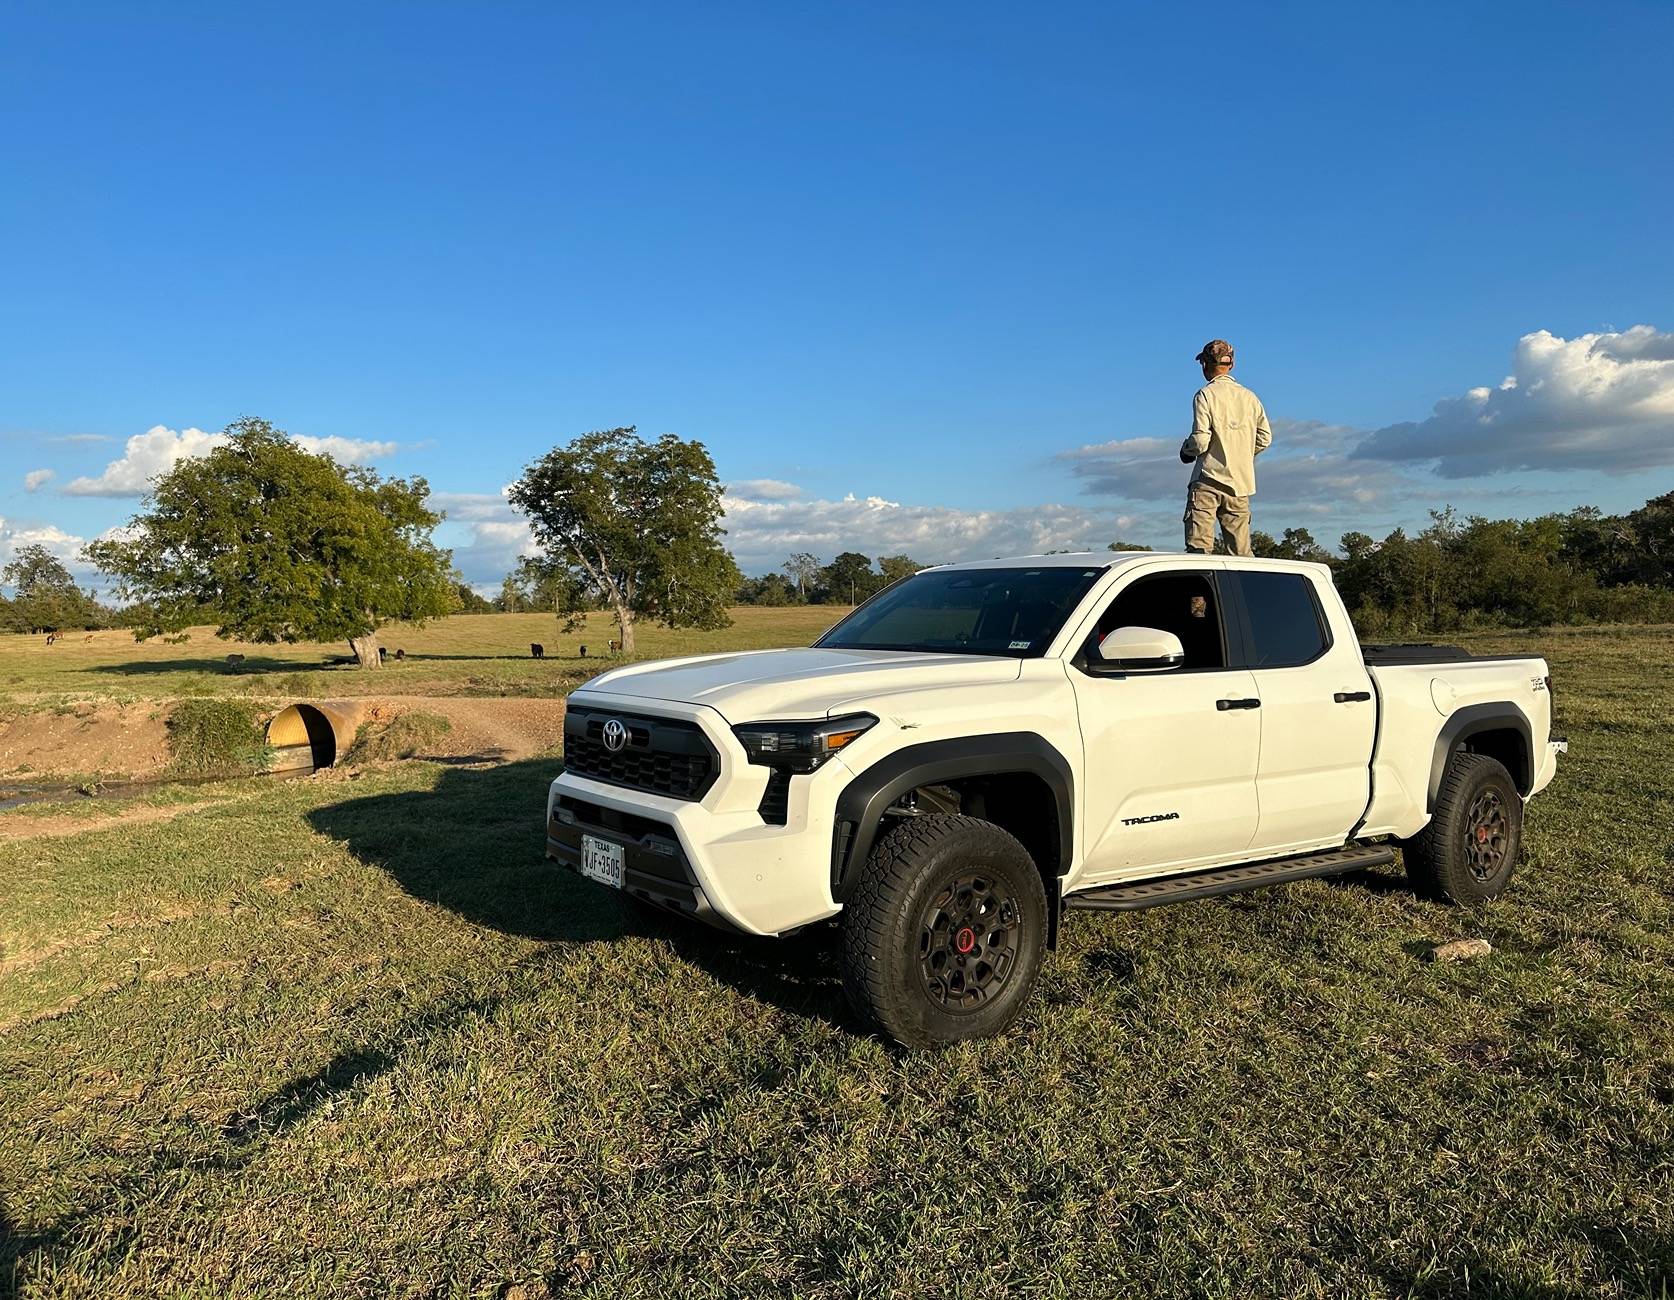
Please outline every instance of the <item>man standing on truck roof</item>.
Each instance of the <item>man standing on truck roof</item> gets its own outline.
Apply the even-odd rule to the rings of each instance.
[[[1206,554],[1213,550],[1216,519],[1232,554],[1251,556],[1249,499],[1255,492],[1254,457],[1270,445],[1272,434],[1264,408],[1258,397],[1231,376],[1235,355],[1229,342],[1217,338],[1208,342],[1196,357],[1207,383],[1194,395],[1192,431],[1180,449],[1181,461],[1195,466],[1189,484],[1184,522],[1186,551]]]

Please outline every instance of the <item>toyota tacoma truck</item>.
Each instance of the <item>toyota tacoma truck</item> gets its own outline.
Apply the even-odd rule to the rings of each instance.
[[[645,904],[741,933],[780,936],[837,917],[846,993],[868,1022],[907,1046],[932,1046],[1000,1033],[1016,1020],[1069,909],[1130,910],[1390,864],[1399,846],[1412,886],[1436,899],[1475,905],[1502,893],[1518,860],[1525,802],[1552,780],[1564,743],[1551,737],[1551,679],[1542,658],[1473,655],[1438,646],[1362,647],[1323,564],[1171,553],[1055,554],[930,568],[895,584],[852,611],[809,648],[718,654],[617,667],[571,695],[565,723],[565,767],[548,791],[547,856]]]

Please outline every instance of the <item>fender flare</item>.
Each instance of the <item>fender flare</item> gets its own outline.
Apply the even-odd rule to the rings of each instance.
[[[1059,857],[1055,872],[1060,877],[1067,873],[1073,860],[1074,777],[1070,762],[1043,737],[1033,732],[1011,732],[926,742],[895,751],[863,770],[844,788],[836,803],[832,855],[832,896],[838,901],[846,901],[860,867],[871,852],[883,814],[901,796],[918,787],[966,777],[1026,773],[1041,777],[1052,794],[1057,812]]]
[[[1440,786],[1450,755],[1473,736],[1490,731],[1513,730],[1520,736],[1526,765],[1524,777],[1511,773],[1520,793],[1526,795],[1535,770],[1532,727],[1526,715],[1516,706],[1504,703],[1490,702],[1466,706],[1453,713],[1445,720],[1435,743],[1427,793],[1426,812],[1434,813]]]

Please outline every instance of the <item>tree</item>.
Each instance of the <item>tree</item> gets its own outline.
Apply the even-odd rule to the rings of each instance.
[[[795,583],[798,600],[807,601],[810,586],[817,580],[822,567],[818,558],[810,553],[798,553],[792,555],[782,567],[783,572]]]
[[[843,552],[821,571],[818,584],[821,603],[858,604],[876,591],[879,585],[879,575],[873,570],[870,558],[860,553]]]
[[[745,579],[739,589],[737,598],[740,604],[771,606],[783,606],[798,603],[798,593],[786,576],[780,573],[770,573],[757,578]]]
[[[1113,552],[1149,552],[1154,549],[1147,545],[1118,539],[1109,543],[1107,549]]]
[[[574,622],[594,599],[601,601],[616,614],[623,654],[633,654],[635,619],[651,617],[670,627],[721,628],[731,623],[726,608],[742,577],[721,542],[721,488],[712,459],[702,444],[667,434],[647,444],[632,426],[587,434],[531,463],[507,496],[528,517],[545,561],[573,578],[564,610]]]
[[[135,632],[139,639],[187,627],[208,608],[216,612],[219,636],[262,643],[347,640],[362,668],[380,665],[377,630],[389,621],[420,622],[450,611],[455,580],[449,552],[434,547],[429,535],[442,516],[425,505],[430,491],[423,477],[381,479],[375,472],[306,451],[263,419],[241,419],[226,427],[228,441],[201,458],[184,460],[153,481],[146,511],[133,519],[124,538],[91,543],[85,553],[98,568],[116,578],[121,596],[145,602]]]
[[[94,625],[101,621],[102,613],[93,598],[80,590],[67,567],[40,544],[30,544],[18,549],[11,560],[0,572],[0,584],[14,588],[14,596],[7,611],[9,625],[21,631],[42,631],[56,628]]]
[[[455,602],[458,612],[466,614],[485,614],[494,612],[494,605],[475,591],[469,584],[461,581],[455,584]]]
[[[521,603],[525,608],[548,610],[561,617],[583,605],[586,593],[577,582],[573,569],[563,563],[555,563],[545,557],[523,556],[511,578],[521,595]]]
[[[880,556],[877,562],[882,578],[879,589],[916,574],[927,566],[917,563],[906,555]]]
[[[1254,555],[1264,557],[1307,561],[1319,563],[1331,563],[1333,558],[1328,550],[1316,542],[1307,528],[1285,528],[1282,538],[1276,540],[1266,533],[1258,530],[1251,532],[1251,548]]]

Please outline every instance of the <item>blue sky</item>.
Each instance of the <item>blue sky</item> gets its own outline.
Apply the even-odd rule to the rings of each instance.
[[[202,434],[250,413],[387,472],[426,475],[452,517],[443,534],[473,582],[493,583],[523,539],[499,492],[530,458],[576,433],[623,423],[704,440],[730,485],[728,530],[747,570],[770,567],[791,550],[906,551],[925,561],[1132,537],[1177,546],[1184,470],[1173,457],[1198,379],[1191,357],[1209,336],[1228,337],[1280,430],[1255,500],[1256,527],[1383,531],[1446,503],[1490,514],[1533,514],[1589,502],[1620,510],[1674,486],[1674,259],[1669,246],[1674,120],[1665,87],[1674,5],[1185,6],[1171,5],[67,5],[25,2],[0,10],[0,257],[0,550],[39,539],[66,553],[132,514],[146,473],[210,444]]]

